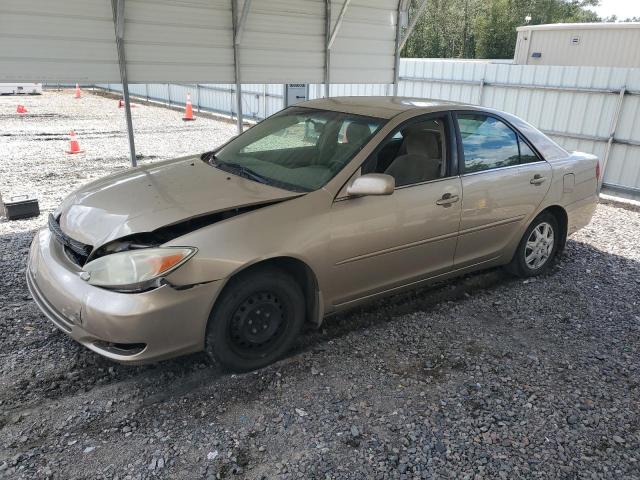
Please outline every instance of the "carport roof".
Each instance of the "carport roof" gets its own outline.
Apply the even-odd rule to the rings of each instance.
[[[122,83],[132,166],[137,166],[128,87],[129,83],[236,83],[235,103],[238,131],[243,132],[241,83],[324,83],[327,97],[330,83],[393,83],[397,92],[399,53],[428,0],[422,1],[412,22],[408,24],[409,0],[46,0],[4,0],[0,5],[0,82],[35,81],[66,83]],[[400,28],[407,26],[404,37]]]
[[[329,69],[332,83],[390,83],[394,81],[398,18],[405,19],[408,0],[57,0],[5,0],[0,5],[0,82],[34,81],[96,83],[121,81],[117,38],[122,40],[128,83],[234,83],[241,72],[242,83],[324,83]]]

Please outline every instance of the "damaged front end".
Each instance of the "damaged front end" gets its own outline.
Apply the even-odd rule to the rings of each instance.
[[[150,232],[143,232],[130,235],[112,241],[98,248],[90,254],[86,260],[91,261],[103,256],[115,253],[131,250],[156,247],[189,233],[234,217],[246,213],[271,205],[279,202],[268,202],[262,204],[240,207],[203,215],[187,219],[170,225],[164,226]]]
[[[49,215],[49,228],[58,242],[62,244],[67,257],[82,270],[79,277],[95,286],[125,293],[141,293],[169,283],[164,278],[185,263],[197,253],[197,248],[192,246],[176,247],[162,247],[168,242],[187,234],[205,227],[279,202],[274,201],[254,205],[250,205],[202,215],[164,226],[152,231],[132,234],[109,242],[97,248],[77,241],[65,234],[60,227],[59,218]],[[195,285],[171,286],[178,289],[190,288]]]

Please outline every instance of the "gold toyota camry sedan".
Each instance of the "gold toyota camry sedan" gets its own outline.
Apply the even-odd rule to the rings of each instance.
[[[589,222],[596,206],[600,169],[598,159],[588,154],[567,152],[532,126],[510,114],[466,105],[395,97],[346,97],[309,101],[281,111],[211,152],[148,165],[98,180],[69,195],[34,238],[28,261],[27,282],[35,302],[55,325],[89,349],[121,363],[142,363],[205,350],[230,370],[245,371],[265,366],[285,354],[305,323],[318,326],[326,316],[383,295],[476,270],[503,265],[516,275],[530,276],[545,272],[569,235]]]

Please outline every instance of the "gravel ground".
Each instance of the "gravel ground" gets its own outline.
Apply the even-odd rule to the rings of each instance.
[[[24,266],[31,235],[44,219],[0,223],[0,478],[116,479],[167,478],[350,478],[469,478],[640,479],[640,295],[640,212],[601,204],[590,226],[570,238],[565,252],[548,275],[528,282],[511,278],[497,270],[398,296],[328,320],[320,331],[307,331],[290,357],[259,372],[227,376],[200,354],[145,367],[127,367],[108,362],[73,342],[51,325],[30,301],[24,281]],[[0,191],[36,193],[44,213],[54,208],[68,192],[90,179],[128,166],[123,115],[112,100],[85,94],[79,102],[72,99],[69,91],[24,99],[31,116],[15,119],[15,97],[0,97]],[[153,107],[134,109],[138,148],[145,161],[206,149],[233,134],[234,125],[204,118],[185,126],[174,111]],[[76,128],[86,156],[65,157],[65,131]]]

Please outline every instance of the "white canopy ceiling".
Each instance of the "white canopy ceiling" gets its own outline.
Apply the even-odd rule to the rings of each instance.
[[[323,83],[326,78],[326,48],[329,34],[338,26],[330,52],[330,79],[332,83],[391,83],[394,79],[394,60],[399,0],[347,0],[342,21],[338,21],[346,0],[330,1],[331,23],[326,25],[326,0],[238,0],[236,11],[236,40],[242,83]],[[111,0],[0,0],[0,82],[35,81],[84,83],[121,82],[114,21],[115,16]],[[236,80],[234,57],[234,23],[232,17],[232,0],[123,0],[123,44],[128,83],[167,83],[171,82],[232,83]]]

